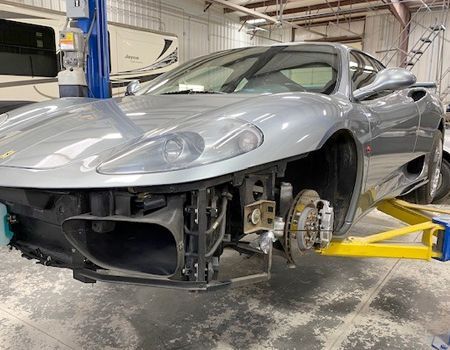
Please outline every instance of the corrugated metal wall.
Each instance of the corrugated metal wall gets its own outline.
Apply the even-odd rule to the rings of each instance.
[[[389,14],[379,15],[369,16],[366,18],[363,45],[363,50],[382,60],[385,54],[383,51],[388,50],[393,46],[395,41],[398,40],[400,32],[400,25],[398,21],[395,17]],[[393,62],[392,65],[398,65],[398,62]]]

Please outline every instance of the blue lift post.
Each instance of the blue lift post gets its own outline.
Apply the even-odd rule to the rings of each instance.
[[[87,82],[89,90],[89,97],[98,98],[111,98],[110,73],[110,61],[109,38],[107,27],[107,21],[106,0],[88,0],[89,8],[89,18],[77,20],[77,25],[86,35],[90,35],[88,45],[88,55],[86,71]]]
[[[436,259],[443,261],[449,261],[450,259],[450,216],[446,214],[446,216],[435,217],[433,218],[433,222],[441,225],[446,229],[442,232],[442,236],[439,243],[443,246],[439,247],[442,252],[442,256]]]

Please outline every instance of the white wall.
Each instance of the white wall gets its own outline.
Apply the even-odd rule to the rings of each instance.
[[[365,24],[365,30],[363,44],[363,50],[373,55],[382,61],[385,62],[384,58],[387,52],[379,52],[382,51],[391,49],[395,41],[399,38],[401,26],[397,19],[393,15],[387,14],[379,15],[367,16]],[[392,65],[394,66],[400,63],[393,59]]]
[[[290,41],[290,30],[275,30],[271,32],[258,32],[257,36],[252,39],[251,35],[246,33],[246,27],[239,31],[241,26],[238,16],[231,14],[224,15],[223,9],[216,5],[211,6],[208,11],[204,12],[204,0],[108,0],[108,20],[129,25],[176,34],[179,38],[180,44],[180,60],[183,62],[189,59],[215,51],[232,48],[255,45],[270,44],[281,41]],[[15,3],[23,4],[65,12],[65,0],[8,0]]]

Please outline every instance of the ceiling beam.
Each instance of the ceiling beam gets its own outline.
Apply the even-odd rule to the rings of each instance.
[[[343,23],[343,20],[331,19],[333,20],[325,20],[312,22],[308,23],[298,24],[299,26],[304,27],[312,27],[325,26],[331,23],[335,24],[342,23]],[[348,22],[353,22],[364,21],[366,18],[365,14],[361,16],[347,17],[346,17],[345,21]]]
[[[333,37],[329,37],[318,39],[304,40],[307,42],[331,42],[350,43],[359,42],[363,40],[362,36],[360,35],[356,35],[354,36],[345,36]]]
[[[279,20],[270,16],[269,16],[257,11],[254,11],[243,6],[235,4],[229,1],[223,0],[207,0],[208,3],[216,3],[236,11],[242,12],[247,14],[250,15],[249,19],[252,18],[259,18],[264,19],[270,23],[277,24],[279,23]]]
[[[266,24],[274,24],[278,25],[281,24],[285,24],[291,27],[309,31],[313,33],[324,37],[325,35],[321,33],[301,27],[294,23],[283,20],[280,21],[278,18],[272,17],[262,13],[248,9],[244,7],[225,0],[207,0],[207,3],[216,3],[229,8],[235,9],[238,11],[250,14],[252,16],[249,18],[260,18],[265,19],[268,23]]]
[[[279,1],[275,0],[268,0],[266,1],[262,1],[249,4],[245,5],[246,8],[251,9],[259,8],[264,7],[277,5]],[[224,11],[226,13],[235,12],[236,10],[229,8],[225,8]]]
[[[353,5],[360,4],[366,4],[372,2],[377,2],[380,0],[337,0],[339,1],[325,2],[308,6],[304,6],[292,8],[284,9],[283,15],[294,14],[303,12],[314,11],[325,9],[333,8],[335,7],[339,8],[340,7]],[[261,13],[264,13],[269,16],[274,16],[278,13],[275,11],[271,11],[267,12],[261,11]],[[249,19],[248,15],[243,17],[239,17],[242,22]]]
[[[374,10],[388,10],[390,5],[376,5],[369,10],[366,8],[361,8],[348,10],[344,10],[332,12],[322,13],[318,14],[301,16],[299,17],[289,18],[289,22],[299,24],[303,23],[307,21],[326,18],[336,18],[336,16],[344,16],[361,13],[365,13]],[[345,18],[341,19],[345,21]]]

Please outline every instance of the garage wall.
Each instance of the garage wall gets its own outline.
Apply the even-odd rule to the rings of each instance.
[[[189,59],[215,51],[220,50],[245,46],[268,44],[284,41],[290,41],[290,30],[275,30],[271,32],[260,32],[254,37],[246,33],[246,28],[241,29],[241,25],[237,16],[233,14],[223,15],[223,9],[216,5],[212,6],[204,13],[204,0],[194,0],[108,0],[108,19],[111,21],[139,27],[149,29],[173,33],[179,37],[180,49],[180,60],[183,62]],[[65,0],[9,0],[10,2],[65,12]]]
[[[363,44],[363,50],[373,55],[383,61],[383,57],[385,56],[385,52],[380,52],[384,50],[389,50],[392,46],[394,41],[397,40],[400,34],[401,27],[397,19],[393,15],[387,14],[375,15],[366,17],[365,30]],[[395,66],[400,63],[394,60],[391,65]]]

